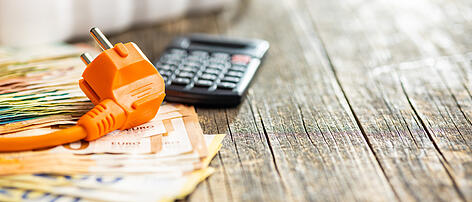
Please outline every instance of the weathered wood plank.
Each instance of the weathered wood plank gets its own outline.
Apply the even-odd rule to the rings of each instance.
[[[441,155],[445,159],[444,163],[449,172],[450,177],[454,179],[455,185],[460,191],[464,198],[471,198],[472,181],[468,175],[467,170],[471,170],[472,154],[472,135],[471,137],[472,126],[470,116],[463,112],[472,113],[471,99],[464,87],[463,82],[458,75],[452,72],[457,72],[458,64],[455,58],[440,58],[432,60],[426,60],[420,67],[415,69],[414,73],[408,72],[400,71],[401,78],[401,82],[412,106],[417,112],[422,122],[428,130],[430,136]],[[427,79],[421,75],[429,74]],[[401,67],[408,64],[398,66],[401,70]]]
[[[466,20],[460,15],[451,16],[450,10],[466,4],[458,1],[458,5],[448,4],[444,1],[417,1],[413,3],[409,1],[306,1],[309,7],[308,11],[322,38],[334,71],[354,112],[395,191],[402,200],[450,200],[454,201],[471,200],[471,180],[464,171],[469,169],[471,158],[470,141],[464,136],[470,137],[471,124],[465,119],[450,93],[464,93],[464,88],[457,85],[446,87],[435,70],[424,63],[416,63],[414,67],[402,64],[396,67],[387,68],[382,65],[402,62],[406,60],[456,53],[467,50],[464,30],[471,27],[465,26]],[[456,33],[450,33],[449,22],[456,22]],[[450,76],[450,73],[443,72],[443,76]],[[301,8],[307,5],[297,5]]]
[[[244,18],[238,19],[234,22],[227,22],[231,17],[221,18],[219,24],[226,34],[231,35],[263,38],[270,41],[272,45],[269,55],[256,81],[252,87],[248,97],[254,118],[266,137],[286,194],[291,200],[299,201],[308,200],[394,200],[395,197],[376,161],[349,111],[337,85],[331,72],[322,65],[319,56],[313,54],[312,61],[308,63],[303,55],[303,50],[298,40],[298,33],[293,31],[297,25],[290,21],[290,13],[281,2],[267,1],[251,1],[244,14]],[[273,15],[266,15],[268,10]],[[253,201],[255,196],[250,196]]]
[[[211,162],[210,166],[216,168],[217,172],[215,173],[207,180],[209,184],[208,186],[211,191],[211,196],[214,201],[232,201],[232,193],[229,185],[228,176],[224,162],[222,162],[221,154],[219,152],[212,162]],[[212,134],[216,134],[227,133],[227,127],[225,115],[224,110],[197,109],[197,112],[199,115],[200,122],[205,133]],[[191,198],[190,197],[190,201],[202,201]],[[226,137],[225,141],[231,140],[231,137]],[[201,189],[200,188],[195,191],[200,193]],[[224,117],[224,119],[218,118],[216,117]]]

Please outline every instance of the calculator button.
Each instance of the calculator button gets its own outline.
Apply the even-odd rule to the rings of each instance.
[[[192,50],[191,55],[202,57],[207,57],[208,56],[208,52],[202,51],[193,51]]]
[[[171,71],[159,70],[159,74],[162,75],[167,76],[171,76],[172,74],[172,72]]]
[[[222,69],[210,67],[207,67],[206,70],[211,70],[220,72]]]
[[[237,65],[236,67],[236,65],[230,68],[232,69],[229,70],[233,71],[244,72],[246,71],[246,68],[243,66]]]
[[[190,79],[186,78],[177,77],[177,79],[176,77],[173,81],[172,79],[172,84],[182,85],[186,85],[190,83]]]
[[[198,71],[200,69],[193,67],[189,66],[185,66],[179,69],[182,71],[193,72],[194,72],[194,73]]]
[[[212,86],[213,82],[208,80],[199,80],[193,85],[203,87],[208,87]]]
[[[229,82],[238,83],[240,80],[241,79],[237,77],[227,76],[223,78],[222,81]]]
[[[200,67],[201,65],[201,63],[197,62],[189,61],[185,61],[187,62],[182,63],[187,66]]]
[[[207,74],[212,74],[217,75],[221,72],[220,71],[213,69],[207,69],[203,72]]]
[[[173,70],[177,67],[173,65],[163,64],[165,65],[160,65],[159,64],[158,69],[162,70],[166,70],[168,71]]]
[[[228,61],[226,60],[224,60],[216,58],[212,58],[208,59],[209,64],[224,64]]]
[[[194,73],[188,72],[187,72],[183,71],[185,72],[181,72],[177,75],[180,77],[187,78],[193,78],[194,77]]]
[[[251,57],[247,55],[233,55],[231,61],[234,64],[244,64],[242,65],[248,64],[251,59]]]
[[[220,82],[217,86],[218,88],[223,89],[232,89],[236,87],[236,84],[235,83],[227,82]]]
[[[167,61],[160,61],[164,64],[169,65],[175,65],[176,66],[180,64],[180,61],[173,60],[169,60]]]
[[[227,60],[229,58],[229,54],[223,53],[216,52],[218,53],[213,53],[212,56],[214,58],[222,59],[223,60]]]
[[[197,56],[189,56],[185,59],[188,61],[199,62],[203,60],[204,58]]]
[[[163,63],[174,62],[180,62],[177,60],[166,58],[160,58],[159,62],[165,64]]]
[[[236,77],[241,77],[245,74],[244,73],[236,71],[230,71],[226,73],[226,75]]]
[[[225,69],[225,65],[221,64],[216,64],[212,63],[214,64],[210,64],[209,63],[208,68],[212,68],[221,70]]]
[[[213,80],[217,79],[217,76],[213,74],[204,74],[199,77],[200,79]]]

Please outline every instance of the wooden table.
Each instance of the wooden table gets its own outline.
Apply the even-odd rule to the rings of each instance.
[[[224,109],[197,109],[205,133],[227,133],[222,148],[210,165],[218,171],[197,187],[187,200],[194,201],[413,201],[472,201],[472,52],[472,3],[468,0],[283,0],[246,0],[225,12],[189,17],[158,25],[138,28],[116,35],[111,41],[135,41],[150,58],[157,58],[165,46],[175,35],[191,32],[217,33],[232,36],[262,38],[272,43],[269,54],[243,103],[238,108]]]

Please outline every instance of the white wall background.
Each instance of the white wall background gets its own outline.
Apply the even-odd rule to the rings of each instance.
[[[0,45],[19,46],[27,46],[59,42],[70,38],[84,35],[88,35],[88,30],[92,27],[96,26],[105,32],[112,32],[121,30],[129,27],[134,24],[154,23],[181,16],[189,12],[203,12],[209,10],[219,9],[228,4],[233,3],[238,0],[0,0]]]

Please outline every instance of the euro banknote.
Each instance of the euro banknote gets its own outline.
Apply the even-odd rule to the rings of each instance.
[[[0,199],[17,200],[15,199],[39,201],[37,200],[49,201],[53,198],[64,200],[86,201],[90,200],[111,201],[148,201],[171,200],[185,196],[195,187],[197,183],[204,179],[214,171],[207,167],[210,161],[220,148],[224,135],[205,135],[205,143],[211,153],[201,161],[205,163],[201,169],[190,172],[171,175],[166,174],[136,175],[116,175],[112,174],[106,175],[92,175],[88,174],[68,175],[53,175],[49,174],[23,175],[13,175],[0,177],[0,185],[4,190],[2,195],[0,191]]]

